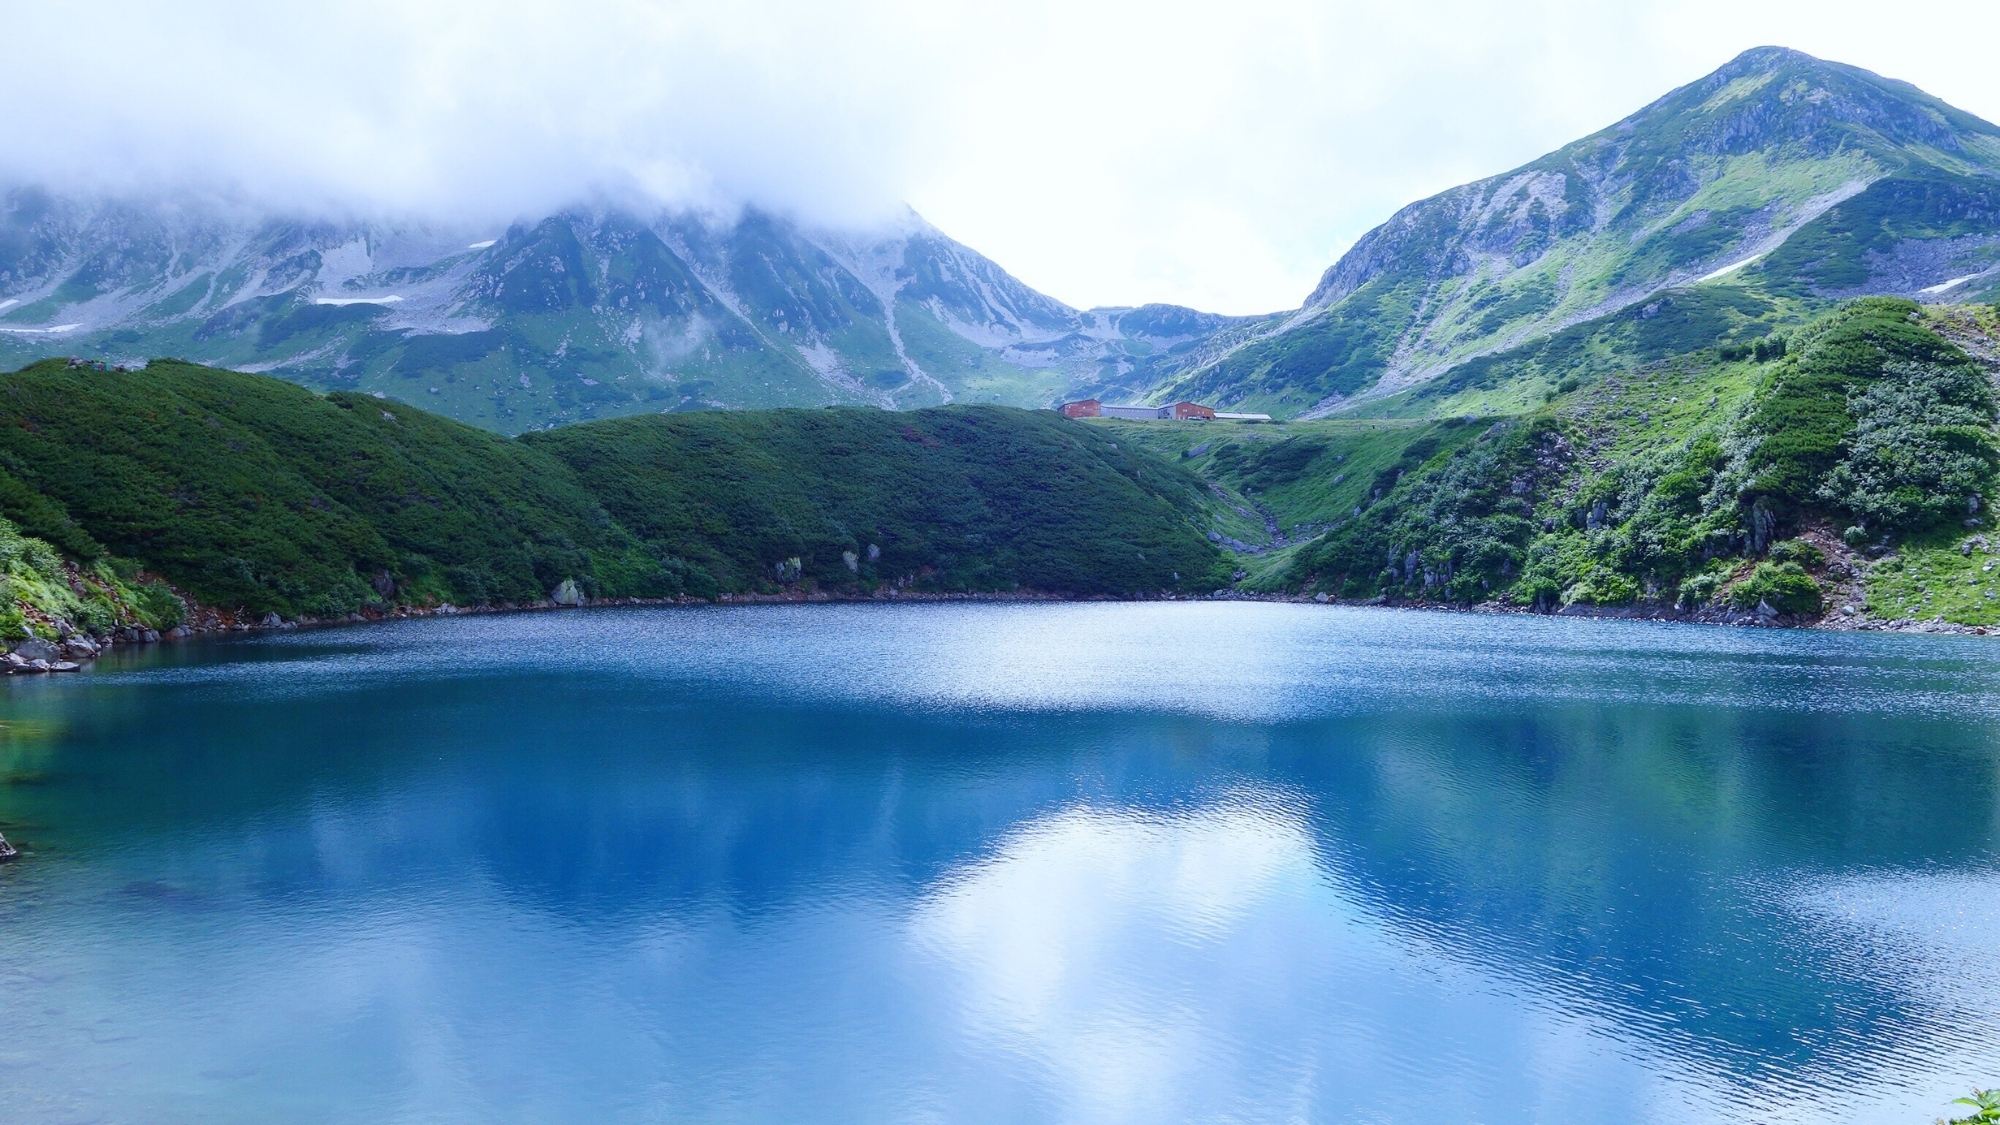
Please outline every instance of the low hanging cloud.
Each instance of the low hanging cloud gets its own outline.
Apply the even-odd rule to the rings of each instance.
[[[86,3],[8,6],[13,74],[0,130],[0,174],[12,181],[121,193],[191,188],[292,209],[485,218],[531,213],[599,192],[702,207],[756,200],[835,221],[882,215],[899,202],[925,109],[909,99],[906,72],[880,19],[810,3],[765,4],[753,13],[729,3],[536,4],[456,0],[419,4],[365,0],[309,10],[262,3]]]
[[[446,0],[297,5],[191,0],[173,6],[124,0],[0,0],[10,59],[0,98],[0,182],[122,194],[196,190],[271,209],[491,224],[597,198],[726,212],[747,201],[838,227],[890,221],[906,203],[1036,287],[1077,305],[1165,300],[1236,314],[1294,307],[1340,250],[1403,203],[1522,163],[1610,123],[1748,47],[1777,42],[1909,80],[1975,113],[2000,117],[2000,75],[1986,57],[2000,24],[1992,5],[1942,0],[1920,21],[1880,21],[1877,7],[1830,0],[1437,1],[1393,6],[1365,0],[1017,0],[1007,4],[930,0],[599,0],[564,4]]]

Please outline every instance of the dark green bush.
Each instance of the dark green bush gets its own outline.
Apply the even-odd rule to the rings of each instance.
[[[1848,454],[1829,472],[1816,497],[1826,505],[1849,514],[1858,525],[1881,532],[1907,533],[1961,520],[1978,509],[1980,496],[1990,492],[2000,468],[2000,446],[1994,441],[1995,401],[1988,378],[1975,364],[1965,363],[1887,363],[1878,379],[1850,398],[1855,425]]]
[[[1829,502],[1822,490],[1835,467],[1847,457],[1857,422],[1851,399],[1864,395],[1891,364],[1940,364],[1957,367],[1968,362],[1962,352],[1911,320],[1918,307],[1912,302],[1882,297],[1852,302],[1813,328],[1761,388],[1743,424],[1744,435],[1751,440],[1745,497],[1764,498],[1786,519]]]
[[[1752,609],[1763,601],[1782,614],[1809,615],[1818,613],[1823,605],[1821,589],[1811,576],[1796,562],[1760,562],[1749,578],[1737,584],[1731,591],[1731,603],[1740,609]]]
[[[1819,549],[1807,541],[1798,539],[1790,539],[1773,544],[1768,553],[1768,558],[1774,562],[1795,562],[1808,569],[1817,568],[1825,564],[1825,556]]]
[[[133,608],[140,624],[163,631],[184,623],[186,619],[186,604],[163,583],[147,582],[134,587]]]
[[[1682,608],[1692,610],[1711,603],[1727,576],[1727,569],[1710,569],[1690,576],[1682,581],[1678,588],[1677,604]]]

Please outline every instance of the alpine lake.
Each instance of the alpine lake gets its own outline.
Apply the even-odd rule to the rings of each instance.
[[[81,675],[0,680],[0,829],[22,854],[0,869],[0,1120],[11,1123],[866,1122],[1929,1122],[1973,1086],[2000,1083],[2000,650],[1986,638],[1846,634],[1262,604],[1196,602],[779,606],[592,610],[424,620],[165,645],[117,654]]]

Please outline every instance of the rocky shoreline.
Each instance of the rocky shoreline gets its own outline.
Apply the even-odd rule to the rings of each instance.
[[[624,606],[683,606],[919,602],[1243,601],[1387,608],[1458,613],[1527,615],[1747,627],[1989,636],[1989,627],[1908,618],[1889,620],[1869,616],[1849,605],[1818,617],[1780,614],[1761,604],[1752,612],[1710,606],[1690,611],[1665,603],[1624,606],[1568,606],[1551,613],[1496,601],[1467,605],[1385,597],[1350,599],[1225,589],[1202,595],[1164,594],[1121,597],[1028,591],[932,593],[884,588],[872,594],[793,590],[771,593],[726,593],[713,600],[694,598],[587,598],[570,588],[559,588],[555,597],[529,602],[461,607],[449,604],[370,610],[330,618],[261,616],[197,606],[185,623],[164,632],[135,625],[122,626],[103,636],[91,636],[56,622],[57,639],[34,637],[13,642],[0,658],[0,675],[60,674],[79,671],[114,648],[217,635],[325,627],[442,616],[466,616]]]

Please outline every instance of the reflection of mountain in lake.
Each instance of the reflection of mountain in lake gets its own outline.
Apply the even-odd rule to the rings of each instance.
[[[260,1059],[272,1098],[283,1062],[324,1050],[328,1075],[362,1065],[324,1031],[354,1004],[381,1014],[374,1051],[421,1055],[422,1028],[450,1022],[466,1039],[416,1069],[485,1089],[509,1066],[543,1094],[588,1073],[609,1093],[669,1081],[684,1110],[765,1118],[809,1095],[876,1117],[915,1097],[943,1106],[1065,1107],[1088,1119],[1195,1110],[1333,1119],[1436,1111],[1494,1119],[1673,1120],[1811,1109],[1859,1119],[1871,1099],[1921,1106],[1940,1065],[2000,1041],[1988,1014],[2000,988],[1990,947],[1911,937],[1956,895],[1991,895],[1992,826],[1933,815],[1941,800],[1986,809],[1997,796],[1986,725],[1895,704],[1886,681],[1981,698],[1990,656],[1878,637],[1772,639],[1679,630],[1641,660],[1626,627],[1229,606],[1085,606],[596,613],[335,632],[233,648],[243,663],[167,665],[13,700],[18,715],[66,719],[44,785],[0,790],[0,826],[32,825],[44,858],[12,873],[40,905],[9,923],[64,950],[26,969],[152,983],[193,1015],[142,1005],[109,1018],[132,1025],[132,1082],[170,1063],[143,1047],[214,1004],[252,1011],[288,995],[291,1024],[253,1047],[226,1033],[198,1049],[218,1069]],[[1081,708],[963,707],[939,697],[987,698],[1022,679],[1024,638],[1083,635],[1041,646],[1042,672],[1104,697]],[[1216,699],[1254,682],[1236,713],[1188,713],[1174,683],[1197,662],[1214,660]],[[1420,697],[1373,680],[1456,637],[1476,661],[1437,659]],[[505,1029],[542,1018],[567,1035],[528,1056]],[[29,983],[53,1011],[82,1001],[62,983]],[[1648,704],[1637,689],[1666,681],[1710,686]],[[110,969],[88,958],[108,940],[138,959]],[[66,1043],[62,1014],[23,1041]],[[1261,668],[1232,671],[1236,644],[1263,652]],[[393,1102],[401,1080],[374,1076],[367,1088]]]

